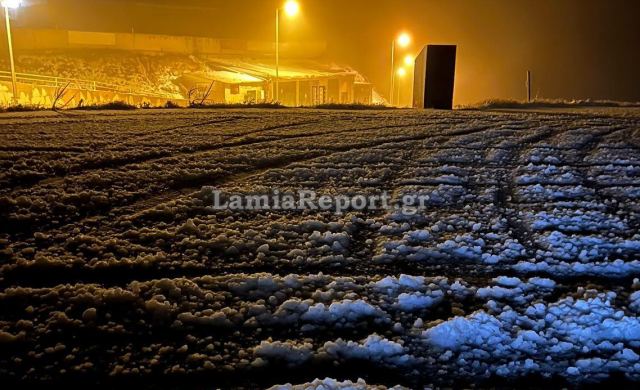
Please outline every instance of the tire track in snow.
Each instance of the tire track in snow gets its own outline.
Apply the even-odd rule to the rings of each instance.
[[[308,162],[321,157],[326,157],[348,152],[388,145],[391,149],[395,145],[413,141],[421,141],[435,135],[428,132],[426,134],[399,136],[391,139],[368,141],[350,145],[344,145],[327,149],[323,149],[310,153],[304,154],[295,159],[287,157],[273,160],[259,169],[242,172],[227,176],[214,183],[207,184],[219,186],[239,183],[251,177],[262,174],[273,169],[278,169],[302,162]],[[135,219],[136,215],[182,196],[192,197],[201,189],[197,187],[185,187],[161,195],[143,199],[131,204],[113,208],[109,211],[109,215],[92,215],[76,221],[70,221],[61,227],[42,228],[38,231],[45,233],[51,232],[69,234],[78,226],[100,226],[101,231],[112,223],[115,225],[123,217],[128,220]],[[485,127],[477,127],[447,132],[439,137],[445,139],[484,131]],[[5,276],[10,276],[14,271],[6,269]]]

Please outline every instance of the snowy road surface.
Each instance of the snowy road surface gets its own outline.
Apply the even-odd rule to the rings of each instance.
[[[129,113],[0,116],[0,376],[3,381],[167,384],[257,388],[293,383],[289,388],[393,386],[416,388],[428,385],[565,384],[640,380],[640,196],[640,117],[545,113],[433,112],[342,112],[298,110],[264,111],[144,111]],[[205,185],[234,193],[265,188],[288,190],[309,189],[335,194],[389,192],[396,198],[406,194],[428,195],[427,209],[413,216],[391,211],[350,211],[341,216],[319,211],[220,212],[208,206]]]

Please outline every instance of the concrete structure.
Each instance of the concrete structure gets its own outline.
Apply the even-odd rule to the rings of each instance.
[[[35,29],[13,28],[15,50],[57,50],[80,49],[105,49],[180,54],[229,55],[239,55],[255,57],[265,56],[272,57],[275,47],[273,42],[265,41],[254,41],[185,36],[175,36],[155,34],[93,32],[50,29]],[[301,43],[281,42],[281,56],[291,58],[317,58],[324,54],[326,47],[326,42],[307,42]],[[4,49],[6,43],[0,42],[0,48]]]
[[[416,59],[415,63],[414,72],[413,107],[451,110],[453,106],[453,99],[455,75],[456,57],[456,45],[427,45],[420,53]]]
[[[91,68],[87,58],[102,57],[112,62],[123,56],[112,53],[131,53],[130,57],[144,56],[150,64],[157,58],[157,67],[174,68],[171,73],[177,74],[174,81],[180,88],[173,95],[173,100],[200,100],[211,87],[206,103],[254,103],[275,101],[274,42],[266,42],[148,34],[22,29],[16,29],[14,40],[19,55],[28,56],[32,64],[38,60],[33,59],[42,56],[42,63],[53,60],[46,55],[57,56],[63,63],[51,69],[64,69],[66,75],[61,75],[55,70],[45,71],[21,68],[18,60],[18,71],[23,73],[19,89],[21,101],[27,105],[30,96],[34,96],[28,89],[39,88],[46,91],[49,86],[37,82],[38,77],[49,78],[64,77],[76,79],[91,79],[82,73],[82,68]],[[329,103],[373,103],[373,87],[362,76],[353,70],[323,64],[321,58],[326,48],[325,42],[288,43],[284,41],[281,45],[282,64],[280,69],[279,98],[281,103],[290,106],[306,106]],[[128,83],[120,86],[130,95],[141,96],[150,88]],[[121,89],[109,90],[107,94],[93,88],[92,96],[122,96]],[[182,64],[188,61],[197,62],[200,69],[181,69]],[[0,102],[9,99],[2,91],[5,83],[0,74],[0,96]],[[149,101],[167,95],[161,91],[152,91]],[[100,83],[115,83],[109,79],[92,81]],[[178,62],[173,65],[167,62],[173,58]],[[133,66],[131,61],[121,67]],[[47,69],[47,65],[33,67]],[[37,77],[27,77],[27,73]]]
[[[279,99],[282,104],[289,106],[311,106],[329,103],[351,103],[372,104],[373,94],[372,85],[368,83],[356,72],[352,70],[329,67],[313,61],[300,61],[280,69]],[[212,103],[242,103],[275,101],[274,83],[275,73],[271,67],[241,60],[215,58],[208,61],[207,65],[214,72],[186,74],[179,81],[189,88],[196,88],[199,93],[208,89],[214,79],[209,99]]]

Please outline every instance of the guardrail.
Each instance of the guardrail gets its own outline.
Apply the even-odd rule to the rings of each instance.
[[[76,79],[41,75],[24,73],[16,73],[16,80],[18,83],[31,85],[41,87],[58,88],[62,88],[66,86],[70,89],[74,89],[91,92],[108,92],[129,95],[134,95],[153,98],[172,99],[182,98],[172,94],[152,92],[147,91],[131,86],[125,86],[88,80]],[[12,81],[11,73],[6,71],[0,71],[0,81]]]

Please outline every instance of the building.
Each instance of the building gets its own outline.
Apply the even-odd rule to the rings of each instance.
[[[330,67],[314,61],[302,60],[298,61],[289,61],[287,65],[281,66],[279,74],[279,99],[282,104],[289,106],[312,106],[330,103],[349,104],[353,103],[372,104],[373,96],[373,87],[359,74],[352,70],[334,66]],[[206,63],[208,71],[185,74],[182,78],[181,82],[186,90],[196,89],[199,97],[211,88],[207,101],[214,103],[254,103],[275,101],[275,71],[271,65],[230,58],[207,58]]]
[[[38,101],[51,101],[42,97],[54,93],[55,88],[70,82],[71,88],[83,93],[83,102],[87,104],[111,99],[115,97],[137,103],[146,96],[153,97],[153,103],[162,98],[186,104],[191,101],[207,103],[255,103],[275,101],[274,42],[266,42],[148,34],[24,29],[17,28],[14,33],[20,96],[20,101],[25,104],[32,103],[35,89]],[[322,58],[326,48],[323,42],[293,43],[283,42],[281,46],[281,60],[279,84],[279,101],[286,106],[310,106],[328,103],[373,103],[373,87],[363,76],[353,69],[326,63]],[[0,73],[0,95],[9,93],[8,80]],[[10,96],[0,96],[0,101],[11,101]],[[40,80],[47,80],[46,86]]]

